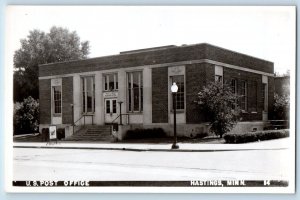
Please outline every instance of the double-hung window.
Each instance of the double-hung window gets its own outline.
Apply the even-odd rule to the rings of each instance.
[[[247,82],[245,81],[241,81],[241,105],[240,105],[242,110],[245,111],[247,111]]]
[[[128,112],[142,112],[143,110],[143,79],[142,72],[140,71],[137,71],[133,72],[128,72],[127,75],[127,104]]]
[[[61,99],[62,101],[61,94],[61,86],[54,86],[52,87],[53,91],[53,113],[56,114],[61,114],[61,106],[62,108]]]
[[[185,108],[185,98],[184,81],[184,75],[175,75],[177,76],[172,76],[171,78],[171,82],[173,85],[174,81],[178,87],[178,90],[176,94],[175,93],[176,103],[176,109],[179,110],[184,110]],[[173,106],[173,103],[172,104]]]
[[[82,109],[83,113],[94,113],[95,109],[95,84],[94,77],[92,76],[81,77],[82,96]]]

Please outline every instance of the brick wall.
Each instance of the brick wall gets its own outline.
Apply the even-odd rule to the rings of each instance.
[[[51,79],[46,79],[44,80],[39,80],[39,98],[40,116],[40,124],[51,124]]]
[[[207,45],[205,51],[206,55],[205,57],[209,59],[234,65],[235,65],[251,69],[265,72],[270,73],[274,73],[274,64],[271,62],[250,56],[240,53],[228,50],[220,47],[209,45]]]
[[[200,63],[202,64],[194,64],[186,65],[186,123],[192,123],[190,124],[200,123],[205,121],[205,117],[201,112],[198,106],[195,102],[196,100],[197,102],[197,96],[198,94],[203,88],[206,84],[207,80],[206,73],[206,69],[208,64],[204,63]]]
[[[215,81],[215,65],[207,63],[205,63],[206,73],[206,83],[208,83],[214,81]]]
[[[70,105],[71,104],[73,104],[73,77],[65,77],[63,78],[62,79],[62,123],[65,124],[71,124],[72,122],[72,109]]]
[[[169,93],[168,86],[168,69],[169,68],[166,67],[162,68],[153,68],[152,71],[152,122],[155,123],[168,123],[168,91]]]
[[[249,121],[262,120],[262,111],[263,107],[262,96],[262,76],[258,74],[231,69],[227,68],[223,68],[224,84],[228,84],[230,85],[232,79],[236,79],[237,81],[237,87],[238,95],[241,95],[242,91],[241,89],[242,87],[242,81],[246,81],[247,83],[247,108],[246,112],[242,114],[242,121]],[[252,112],[257,112],[255,113],[250,113]]]
[[[200,123],[205,121],[205,117],[201,113],[194,102],[197,97],[197,93],[206,85],[210,82],[214,81],[214,65],[206,63],[186,65],[186,113],[186,123]],[[262,120],[262,113],[263,105],[261,92],[262,90],[262,76],[258,74],[231,69],[227,68],[223,68],[224,84],[230,84],[232,79],[237,79],[237,84],[238,94],[241,94],[241,82],[242,80],[247,82],[247,111],[242,114],[242,121],[251,121]],[[272,101],[269,96],[269,106]],[[269,94],[272,94],[272,92],[269,88]],[[255,112],[257,113],[250,113]],[[272,85],[272,83],[269,84]]]
[[[92,71],[98,71],[108,69],[114,69],[138,66],[168,63],[204,59],[209,59],[252,69],[266,72],[273,73],[273,63],[235,52],[211,45],[203,43],[203,44],[185,46],[173,47],[161,50],[155,50],[144,52],[139,52],[115,55],[89,59],[78,61],[74,61],[43,65],[39,67],[39,77],[64,74],[85,72]]]

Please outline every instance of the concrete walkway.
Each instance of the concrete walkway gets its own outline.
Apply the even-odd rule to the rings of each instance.
[[[153,144],[141,143],[137,144],[125,143],[97,143],[69,142],[65,142],[59,141],[58,143],[52,142],[51,144],[47,143],[37,142],[14,142],[14,148],[46,148],[69,149],[83,149],[106,150],[116,150],[139,151],[176,151],[189,152],[221,151],[227,151],[250,150],[275,150],[286,149],[293,145],[290,138],[282,138],[284,139],[279,139],[257,142],[248,143],[240,144],[216,144],[194,143],[178,143],[180,149],[174,150],[170,149],[172,144]]]

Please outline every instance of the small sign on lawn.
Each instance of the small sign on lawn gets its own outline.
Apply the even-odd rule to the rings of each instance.
[[[49,126],[49,134],[50,140],[54,139],[58,139],[57,138],[56,126]]]

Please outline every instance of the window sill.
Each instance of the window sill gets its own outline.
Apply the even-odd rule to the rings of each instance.
[[[134,115],[139,115],[144,113],[142,112],[128,112],[125,114]]]
[[[51,116],[56,117],[61,117],[63,115],[60,113],[53,113],[53,115]]]
[[[94,113],[82,113],[83,116],[94,116],[96,114]]]
[[[116,89],[112,90],[103,90],[103,92],[117,92],[118,90],[119,89]]]
[[[185,110],[179,109],[181,110],[177,110],[176,108],[176,114],[181,113],[185,113]],[[174,113],[174,110],[171,110],[170,113]]]

